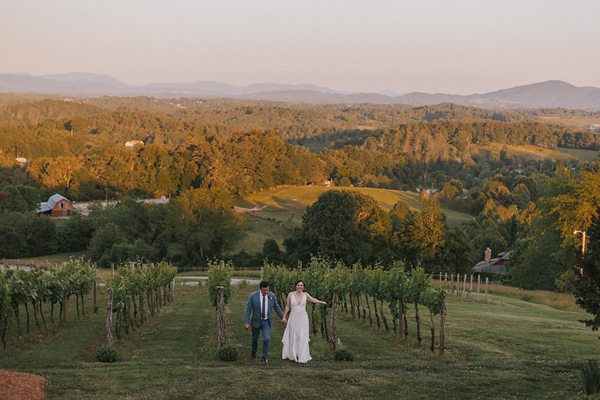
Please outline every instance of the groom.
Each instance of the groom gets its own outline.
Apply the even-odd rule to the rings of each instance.
[[[272,320],[271,316],[274,308],[279,318],[285,323],[282,310],[277,301],[275,294],[269,291],[269,283],[265,281],[260,281],[260,290],[251,293],[248,299],[245,315],[245,330],[252,328],[252,359],[255,359],[258,346],[258,335],[262,330],[263,342],[262,362],[267,363],[269,354],[269,345]]]

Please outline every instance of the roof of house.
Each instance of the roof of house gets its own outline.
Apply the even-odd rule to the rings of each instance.
[[[507,275],[507,268],[505,264],[510,258],[510,251],[505,252],[498,253],[498,257],[490,259],[488,262],[484,261],[479,261],[474,267],[473,265],[472,271],[476,273],[483,273],[499,275]]]
[[[56,203],[62,200],[71,201],[59,194],[55,194],[51,196],[50,196],[47,202],[43,202],[39,204],[39,208],[35,211],[39,213],[44,212],[51,211]]]

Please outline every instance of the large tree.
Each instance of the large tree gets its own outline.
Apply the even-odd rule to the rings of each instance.
[[[561,232],[565,244],[572,244],[578,240],[576,231],[585,231],[591,226],[592,222],[600,216],[600,171],[593,172],[585,172],[579,177],[574,177],[567,179],[564,185],[564,193],[560,194],[552,199],[553,208],[552,212],[557,215],[557,226]]]
[[[580,272],[576,274],[577,278],[575,281],[574,290],[577,304],[586,310],[593,318],[581,321],[596,332],[600,327],[600,225],[600,218],[597,217],[589,227],[587,232],[586,239],[588,239],[588,244]],[[600,208],[595,211],[600,214]]]
[[[24,185],[5,185],[0,191],[0,211],[3,210],[17,212],[27,212],[34,211],[39,205],[39,193],[35,187]]]
[[[333,190],[323,193],[315,203],[308,208],[304,216],[301,237],[302,258],[306,258],[311,254],[338,260],[351,264],[360,260],[368,262],[378,258],[378,250],[385,249],[391,229],[391,222],[388,214],[378,206],[373,198],[355,191],[343,190]]]

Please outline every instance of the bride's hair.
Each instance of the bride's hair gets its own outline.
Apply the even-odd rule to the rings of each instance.
[[[294,285],[294,287],[295,289],[298,284],[299,283],[303,283],[303,284],[305,287],[306,289],[306,286],[303,280],[301,279],[300,279],[296,281]]]

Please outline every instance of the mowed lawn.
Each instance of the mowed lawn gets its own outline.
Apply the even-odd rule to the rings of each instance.
[[[311,338],[312,361],[304,366],[280,359],[283,328],[276,321],[271,342],[271,361],[267,366],[250,360],[250,334],[243,329],[243,313],[247,297],[253,288],[235,288],[228,309],[229,316],[228,336],[230,344],[238,348],[240,356],[238,362],[220,362],[216,356],[216,321],[214,310],[210,305],[206,288],[178,286],[175,300],[135,333],[118,342],[117,347],[124,360],[113,365],[94,362],[95,347],[102,342],[105,313],[101,306],[99,314],[88,313],[85,319],[73,319],[65,329],[54,330],[50,336],[28,335],[17,349],[13,337],[8,349],[0,353],[0,368],[37,373],[48,377],[48,399],[243,399],[247,398],[278,399],[288,398],[309,399],[335,398],[478,399],[566,399],[582,394],[578,367],[586,360],[599,358],[600,343],[596,334],[577,321],[586,315],[577,311],[565,311],[507,296],[492,295],[490,304],[448,298],[447,353],[443,357],[429,351],[429,315],[422,309],[424,343],[419,347],[415,339],[414,313],[409,314],[409,339],[401,340],[363,321],[355,321],[343,312],[338,330],[342,345],[354,354],[355,362],[335,362],[326,343],[318,337]]]

